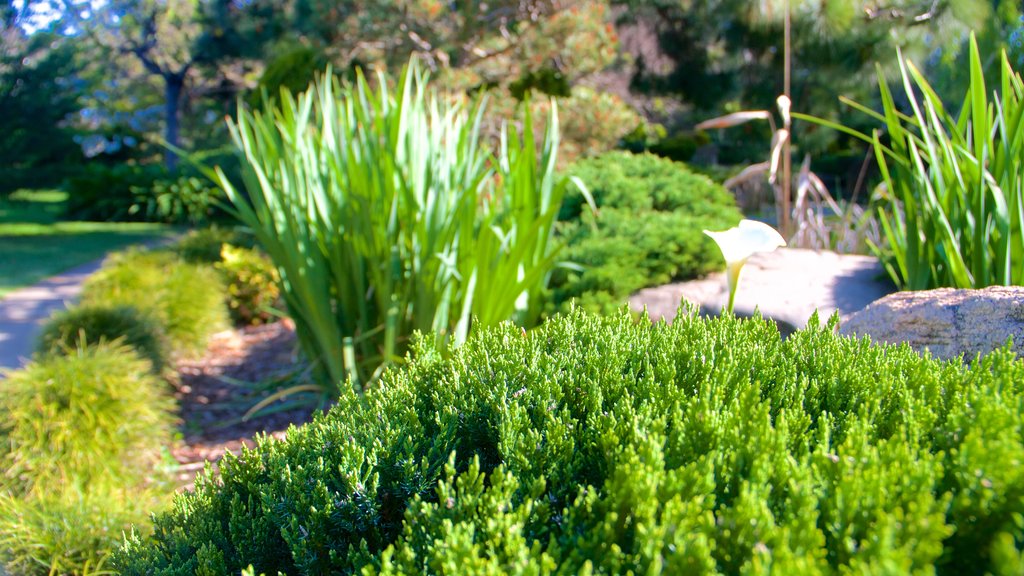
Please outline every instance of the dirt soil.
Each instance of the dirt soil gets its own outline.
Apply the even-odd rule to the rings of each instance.
[[[239,453],[243,446],[251,447],[255,445],[253,437],[262,432],[280,439],[289,426],[311,421],[315,406],[307,405],[276,412],[272,409],[265,410],[250,419],[245,417],[248,410],[273,391],[255,389],[257,384],[295,372],[299,365],[296,359],[296,340],[293,326],[287,320],[270,324],[227,331],[213,336],[206,354],[201,359],[181,361],[177,364],[179,380],[176,384],[183,439],[172,448],[171,453],[180,466],[175,478],[182,488],[190,488],[196,474],[204,469],[206,460],[216,464],[226,452]]]

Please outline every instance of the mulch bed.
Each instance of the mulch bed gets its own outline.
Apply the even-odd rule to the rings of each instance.
[[[212,337],[206,354],[198,360],[179,361],[177,365],[178,377],[176,396],[179,403],[183,441],[172,448],[171,453],[180,466],[175,478],[182,488],[190,488],[197,473],[203,470],[207,461],[216,464],[227,452],[238,453],[244,447],[254,447],[254,436],[262,432],[280,439],[291,424],[297,425],[310,421],[316,406],[308,405],[276,412],[269,408],[248,419],[245,414],[261,399],[272,392],[254,390],[255,384],[295,372],[297,368],[295,328],[287,320],[275,323],[223,332]]]

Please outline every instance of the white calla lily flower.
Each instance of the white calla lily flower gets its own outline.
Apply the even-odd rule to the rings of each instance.
[[[704,230],[705,234],[712,238],[718,246],[726,261],[729,293],[728,310],[732,314],[741,268],[753,254],[773,251],[779,247],[786,246],[786,241],[773,227],[758,221],[744,219],[735,227],[725,231],[717,232]]]

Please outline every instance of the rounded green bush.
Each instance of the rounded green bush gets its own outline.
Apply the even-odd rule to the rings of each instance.
[[[212,267],[185,263],[179,260],[173,253],[162,251],[129,251],[111,257],[101,270],[91,277],[84,285],[81,300],[83,305],[106,306],[131,305],[163,328],[171,347],[176,353],[195,355],[204,351],[209,335],[228,327],[228,314],[224,300],[225,290],[222,279]]]
[[[175,244],[174,250],[183,261],[194,264],[215,264],[222,261],[222,249],[225,244],[233,246],[249,248],[253,247],[253,240],[244,236],[240,231],[227,228],[212,226],[211,227],[190,231]]]
[[[62,355],[48,356],[6,374],[0,399],[0,460],[4,474],[0,479],[0,486],[18,494],[72,484],[83,486],[98,480],[108,482],[129,481],[136,485],[158,458],[160,449],[168,444],[174,421],[174,404],[163,381],[154,375],[150,363],[128,347],[110,342],[81,347]]]
[[[420,345],[407,369],[387,373],[380,387],[361,397],[346,393],[329,413],[277,440],[263,438],[255,449],[222,461],[221,476],[199,481],[194,493],[179,495],[173,511],[156,519],[153,539],[131,537],[114,562],[124,574],[231,574],[252,565],[257,574],[445,573],[452,574],[669,574],[1020,573],[1024,540],[1024,363],[1005,350],[988,356],[969,367],[922,358],[907,347],[873,347],[869,342],[841,338],[816,322],[783,341],[770,321],[681,315],[672,325],[633,322],[629,316],[593,317],[575,311],[526,334],[512,325],[484,330],[459,349],[442,354]]]
[[[279,275],[271,260],[264,254],[255,249],[238,247],[225,244],[222,249],[222,261],[216,264],[216,269],[221,273],[226,285],[228,306],[232,319],[236,325],[261,325],[275,318],[273,311],[282,308]]]
[[[152,320],[141,315],[136,308],[129,306],[78,306],[53,315],[42,328],[36,351],[43,355],[72,353],[83,346],[119,340],[151,363],[155,373],[161,373],[167,362],[168,355],[167,344],[159,326]]]
[[[567,197],[559,217],[563,222],[560,232],[568,247],[563,258],[582,267],[582,271],[563,269],[556,271],[551,280],[554,308],[565,312],[573,300],[584,309],[608,313],[623,304],[631,293],[643,288],[698,277],[723,267],[720,254],[711,240],[701,232],[705,229],[727,229],[737,224],[742,217],[728,191],[706,177],[692,172],[683,164],[648,154],[616,152],[578,162],[569,172],[583,181],[591,192],[598,211],[596,215],[587,208],[581,195]]]

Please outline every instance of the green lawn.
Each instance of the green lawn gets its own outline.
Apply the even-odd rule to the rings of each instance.
[[[0,199],[0,297],[15,289],[31,284],[68,269],[101,257],[106,253],[132,244],[154,240],[172,234],[174,229],[165,225],[142,223],[110,223],[61,221],[65,211],[66,193],[56,190],[39,191],[18,191],[6,199]]]

